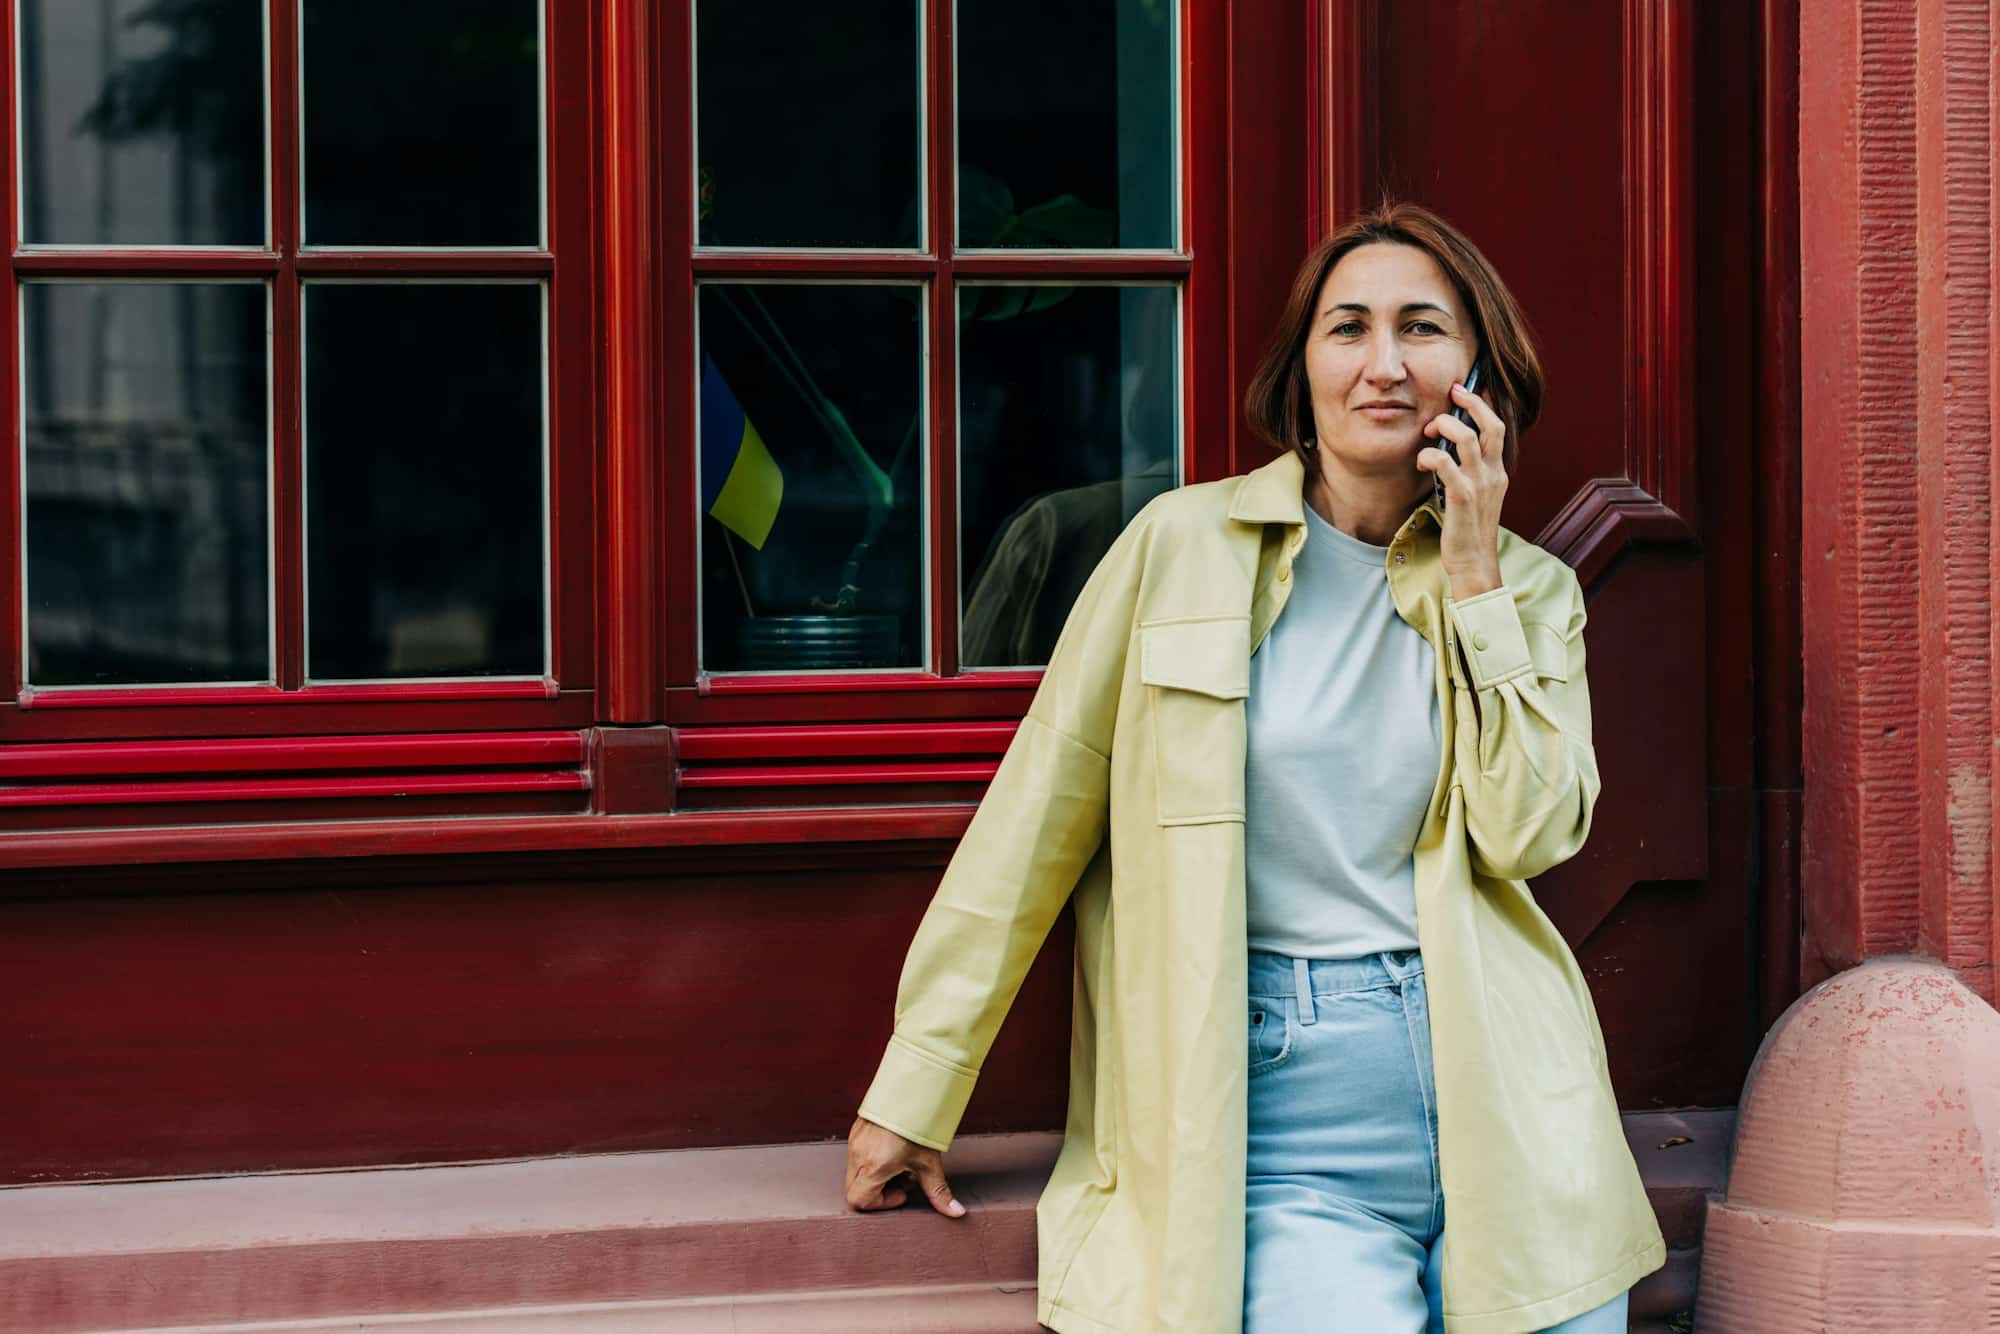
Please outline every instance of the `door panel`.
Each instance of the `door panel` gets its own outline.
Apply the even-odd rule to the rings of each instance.
[[[1753,315],[1736,257],[1749,247],[1752,174],[1730,164],[1756,126],[1754,11],[1725,2],[1527,0],[1498,7],[1455,0],[1334,0],[1362,15],[1332,28],[1367,43],[1374,58],[1330,63],[1372,72],[1373,142],[1344,156],[1375,165],[1359,199],[1382,191],[1432,206],[1467,230],[1512,286],[1537,333],[1549,384],[1543,419],[1525,439],[1504,522],[1575,566],[1587,592],[1595,738],[1604,787],[1586,851],[1535,884],[1538,900],[1571,942],[1596,994],[1620,1099],[1627,1107],[1734,1101],[1755,1020],[1752,961],[1754,803],[1747,766],[1751,563],[1743,546],[1752,480],[1753,407],[1740,366],[1754,356]]]

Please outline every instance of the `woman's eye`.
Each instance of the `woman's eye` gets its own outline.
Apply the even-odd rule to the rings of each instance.
[[[1336,336],[1343,337],[1352,337],[1360,334],[1363,330],[1357,321],[1346,321],[1333,327],[1330,332]]]
[[[1434,323],[1427,321],[1415,321],[1409,327],[1410,332],[1424,336],[1442,333],[1442,329]]]

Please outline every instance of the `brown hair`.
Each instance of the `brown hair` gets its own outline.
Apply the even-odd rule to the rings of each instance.
[[[1275,448],[1298,451],[1311,474],[1317,469],[1310,443],[1314,429],[1304,352],[1320,291],[1339,260],[1364,245],[1388,243],[1411,246],[1428,254],[1446,274],[1471,318],[1488,367],[1481,389],[1507,425],[1503,462],[1510,476],[1515,472],[1521,436],[1538,420],[1545,380],[1525,317],[1495,269],[1464,234],[1428,208],[1386,199],[1321,241],[1300,264],[1285,308],[1246,394],[1244,409],[1250,427]]]

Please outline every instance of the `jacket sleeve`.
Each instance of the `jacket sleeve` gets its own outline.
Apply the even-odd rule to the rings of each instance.
[[[988,1051],[1047,932],[1107,833],[1111,739],[1134,617],[1143,545],[1142,516],[1115,542],[1086,584],[1069,615],[1033,702],[951,861],[908,952],[898,987],[893,1035],[858,1114],[931,1149],[948,1149]]]
[[[1473,870],[1502,879],[1529,879],[1572,857],[1586,842],[1600,783],[1592,742],[1583,632],[1586,618],[1582,593],[1574,573],[1563,567],[1569,594],[1567,612],[1559,623],[1524,625],[1511,589],[1502,587],[1461,602],[1448,600],[1456,743],[1456,782],[1462,787]],[[1531,652],[1529,634],[1543,641]]]

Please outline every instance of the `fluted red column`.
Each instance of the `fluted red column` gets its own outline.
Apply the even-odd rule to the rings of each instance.
[[[1709,1211],[1697,1327],[1710,1334],[1840,1331],[1931,1334],[2000,1327],[2000,1136],[2000,1013],[1995,1013],[1994,781],[1995,407],[1994,15],[1988,0],[1812,0],[1800,7],[1799,92],[1804,790],[1801,866],[1803,981],[1817,984],[1768,1034],[1743,1097],[1729,1195]]]

